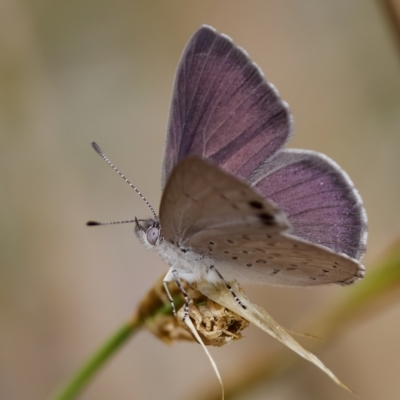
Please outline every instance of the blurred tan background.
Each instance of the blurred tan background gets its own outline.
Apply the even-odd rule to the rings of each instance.
[[[400,53],[378,1],[318,0],[249,1],[209,0],[193,2],[173,0],[159,1],[111,0],[51,1],[0,0],[0,235],[0,398],[6,400],[45,399],[129,316],[153,282],[168,269],[155,254],[147,253],[135,238],[132,225],[91,229],[85,226],[87,219],[114,220],[148,216],[148,209],[135,194],[95,153],[89,143],[95,139],[107,154],[157,208],[160,200],[160,174],[165,132],[174,73],[184,44],[203,22],[232,37],[249,54],[290,105],[294,115],[296,134],[289,146],[325,152],[350,174],[364,200],[369,219],[369,240],[365,265],[369,267],[400,233]],[[168,347],[143,330],[101,372],[81,397],[86,400],[131,399],[191,399],[206,389],[219,386],[203,350],[191,343]],[[400,302],[394,301],[355,324],[327,350],[317,355],[364,400],[400,398]],[[294,329],[320,316],[350,288],[282,289],[267,287],[247,288],[248,297],[264,307],[284,326]],[[242,400],[353,399],[316,368],[304,361],[299,372],[271,387],[258,386]],[[256,360],[267,358],[283,347],[254,327],[244,333],[248,338],[221,349],[211,349],[226,385]]]

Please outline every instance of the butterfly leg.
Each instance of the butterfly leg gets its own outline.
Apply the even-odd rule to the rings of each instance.
[[[215,271],[219,277],[223,282],[227,288],[231,293],[237,303],[241,308],[246,309],[246,306],[241,302],[239,298],[233,290],[232,288],[226,281],[220,272],[216,269],[214,265],[211,265],[210,268],[211,269]]]
[[[176,284],[184,297],[185,308],[184,309],[184,315],[182,319],[184,323],[189,313],[189,302],[188,295],[184,288],[183,287],[176,271],[172,266],[163,280],[163,285],[167,294],[169,300],[171,304],[174,316],[176,317],[177,315],[176,310],[173,299],[169,291],[167,284],[169,282],[175,281]]]
[[[163,285],[166,293],[171,305],[173,313],[175,317],[177,316],[176,311],[175,304],[174,306],[174,301],[169,291],[167,284],[168,282],[172,282],[174,279],[173,272],[173,268],[170,268],[167,274],[164,278],[163,281]]]

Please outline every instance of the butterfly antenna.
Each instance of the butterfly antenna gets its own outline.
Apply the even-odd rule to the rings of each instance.
[[[91,142],[92,146],[97,153],[106,161],[109,166],[123,178],[125,182],[129,184],[130,187],[134,189],[136,193],[137,193],[150,209],[156,219],[157,216],[156,213],[154,209],[151,205],[138,189],[123,175],[120,171],[108,158],[102,151],[98,145],[94,142]],[[94,223],[94,221],[90,221],[91,223],[87,225],[99,225],[97,224],[104,225],[113,224],[112,222],[110,223]],[[119,221],[114,223],[121,223],[134,222],[134,220],[130,221]]]
[[[109,222],[105,222],[89,221],[85,224],[88,226],[94,226],[111,225],[117,224],[134,223],[134,221],[137,225],[139,221],[145,221],[145,220],[134,218],[136,219],[131,220],[115,221]]]

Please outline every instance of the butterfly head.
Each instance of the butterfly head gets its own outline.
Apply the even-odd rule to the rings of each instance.
[[[135,232],[140,241],[149,249],[153,249],[162,242],[163,238],[160,223],[158,218],[153,218],[141,220],[135,218]]]

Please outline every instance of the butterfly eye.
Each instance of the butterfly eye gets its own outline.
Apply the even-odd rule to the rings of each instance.
[[[152,227],[147,230],[147,234],[146,234],[148,242],[153,245],[155,245],[158,239],[159,235],[159,228],[155,227]]]

